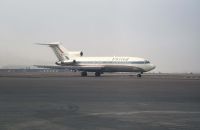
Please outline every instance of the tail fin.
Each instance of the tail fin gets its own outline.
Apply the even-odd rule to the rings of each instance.
[[[55,42],[51,43],[46,43],[48,44],[44,43],[38,43],[36,44],[43,45],[47,45],[52,49],[59,61],[62,61],[69,60],[69,57],[67,56],[68,54],[68,50],[64,48],[60,42]]]
[[[69,51],[63,46],[62,45],[60,42],[55,42],[51,43],[38,43],[36,44],[43,45],[47,45],[53,50],[59,61],[64,61],[76,58],[76,57],[80,57],[83,56],[83,52],[81,51]]]

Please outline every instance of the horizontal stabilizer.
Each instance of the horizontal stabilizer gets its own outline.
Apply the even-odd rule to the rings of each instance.
[[[62,43],[60,42],[53,42],[51,43],[36,43],[34,44],[41,45],[50,45],[48,46],[60,45]]]

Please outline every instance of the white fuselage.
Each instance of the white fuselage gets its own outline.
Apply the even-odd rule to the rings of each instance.
[[[75,57],[77,58],[73,58],[74,63],[72,64],[67,64],[63,63],[62,66],[76,66],[83,67],[85,69],[84,67],[87,67],[87,70],[88,72],[92,71],[91,72],[99,71],[106,72],[146,72],[151,70],[155,68],[155,66],[148,61],[142,58],[132,57]],[[98,67],[98,69],[95,68]],[[99,69],[100,68],[102,69]]]

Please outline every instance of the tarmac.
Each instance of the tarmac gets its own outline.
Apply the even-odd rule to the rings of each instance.
[[[48,75],[35,73],[31,74],[6,75],[0,77],[0,130],[200,130],[200,84],[199,75],[145,75],[141,79],[131,75],[104,75],[101,77],[80,77],[76,74],[72,76],[63,74],[59,75],[48,74]]]

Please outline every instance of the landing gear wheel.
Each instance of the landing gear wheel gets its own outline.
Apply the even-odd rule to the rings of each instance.
[[[98,77],[102,76],[101,75],[101,73],[99,72],[95,72],[95,76]]]
[[[87,72],[81,72],[81,76],[84,77],[88,76],[87,75]]]
[[[140,78],[143,76],[141,74],[137,74],[137,77]]]

